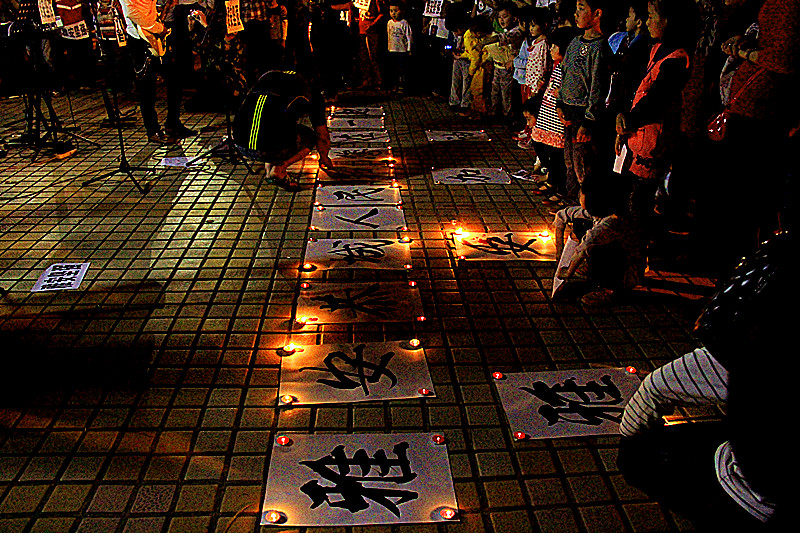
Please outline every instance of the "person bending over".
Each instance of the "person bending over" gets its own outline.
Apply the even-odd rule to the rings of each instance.
[[[290,165],[303,159],[314,148],[318,149],[320,166],[333,167],[328,154],[331,142],[326,123],[324,101],[321,92],[312,89],[303,77],[292,71],[267,71],[249,92],[234,119],[233,130],[234,141],[243,154],[256,160],[265,162],[267,178],[278,185],[290,188],[298,188],[297,181],[289,178],[287,170]]]

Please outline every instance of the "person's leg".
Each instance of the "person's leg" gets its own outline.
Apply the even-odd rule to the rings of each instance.
[[[379,35],[376,33],[367,33],[366,38],[367,49],[370,65],[371,74],[373,81],[374,88],[380,89],[382,85],[382,79],[380,69],[380,62]]]
[[[462,89],[461,84],[463,81],[463,77],[461,73],[460,63],[461,63],[459,59],[455,59],[452,64],[451,77],[451,85],[450,90],[449,105],[454,107],[462,105],[461,104]]]
[[[501,80],[501,92],[502,112],[509,126],[511,125],[514,119],[513,110],[513,95],[514,91],[512,91],[514,82],[513,77],[513,70],[509,68],[502,71]]]
[[[152,60],[148,58],[149,53],[146,42],[141,39],[129,39],[130,56],[134,71],[134,83],[138,93],[140,110],[147,135],[150,139],[161,132],[155,107],[156,97],[156,70]]]
[[[266,175],[268,179],[273,179],[281,181],[287,181],[289,186],[296,186],[298,183],[288,179],[288,167],[301,160],[309,154],[311,150],[306,147],[302,147],[299,151],[285,160],[277,163],[265,163]]]
[[[569,199],[576,202],[578,198],[578,191],[580,184],[577,173],[576,166],[577,155],[576,152],[576,144],[574,139],[574,135],[577,129],[576,125],[567,125],[564,132],[565,138],[563,151],[566,174],[565,178],[566,184],[566,194]]]

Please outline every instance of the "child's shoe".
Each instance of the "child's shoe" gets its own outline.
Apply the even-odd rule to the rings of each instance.
[[[616,293],[610,289],[603,288],[586,294],[581,298],[581,302],[588,307],[604,307],[613,305],[617,299]]]
[[[516,144],[519,148],[527,150],[532,148],[533,147],[531,138],[529,136],[527,139],[521,140]]]
[[[531,130],[528,126],[526,128],[519,132],[513,135],[512,136],[512,140],[518,141],[522,141],[529,140],[531,137]]]

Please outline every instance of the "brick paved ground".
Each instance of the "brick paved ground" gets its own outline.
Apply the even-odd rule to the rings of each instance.
[[[520,262],[458,264],[447,235],[453,220],[473,231],[533,230],[546,226],[553,218],[529,182],[460,188],[435,185],[425,171],[432,166],[501,166],[513,171],[533,164],[529,153],[518,149],[503,127],[487,127],[492,143],[428,144],[424,129],[473,127],[449,112],[443,102],[414,97],[381,101],[354,96],[344,103],[384,105],[412,242],[413,272],[422,293],[426,322],[321,326],[290,339],[307,344],[404,339],[413,334],[424,341],[437,398],[276,410],[279,367],[276,349],[286,344],[314,196],[315,161],[301,164],[303,191],[293,194],[263,183],[262,177],[215,159],[199,173],[163,168],[143,178],[152,188],[143,196],[123,175],[83,187],[82,181],[117,166],[116,131],[99,126],[104,114],[99,97],[74,94],[71,104],[81,134],[101,144],[98,150],[81,142],[79,153],[65,160],[30,162],[31,150],[12,149],[0,162],[0,286],[11,291],[0,300],[0,351],[4,367],[0,408],[0,532],[256,532],[272,441],[278,430],[330,433],[436,431],[446,434],[462,522],[449,525],[351,528],[353,532],[606,532],[689,531],[692,526],[625,484],[615,465],[618,436],[513,443],[491,376],[491,371],[525,371],[630,365],[649,370],[695,346],[690,327],[714,281],[700,276],[654,268],[645,287],[628,302],[609,310],[590,311],[575,300],[551,301],[553,267]],[[186,125],[205,131],[169,152],[146,143],[140,126],[125,131],[131,161],[153,165],[163,156],[193,155],[216,142],[224,129],[222,117],[211,114],[186,114]],[[30,290],[40,273],[54,262],[92,262],[80,290],[31,294]],[[0,100],[0,137],[19,131],[22,102]],[[329,279],[374,279],[373,271],[328,275]],[[678,412],[675,419],[715,417],[715,411]],[[65,97],[54,99],[62,118],[70,116]]]

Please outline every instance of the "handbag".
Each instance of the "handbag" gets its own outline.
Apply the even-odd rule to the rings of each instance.
[[[761,67],[750,77],[746,83],[742,86],[723,111],[711,119],[707,126],[707,134],[710,140],[719,142],[725,139],[727,131],[727,125],[731,115],[730,110],[736,100],[743,92],[755,79],[759,75],[767,69]]]

